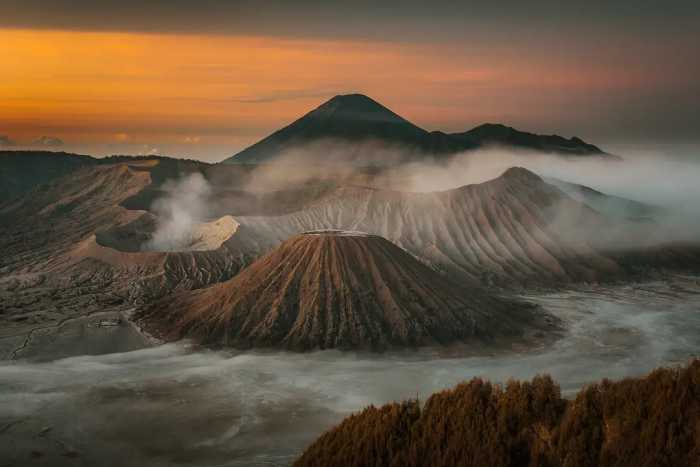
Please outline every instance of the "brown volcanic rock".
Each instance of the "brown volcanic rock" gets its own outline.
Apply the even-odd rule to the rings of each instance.
[[[141,251],[139,242],[143,240],[138,227],[154,222],[152,214],[125,208],[122,203],[153,185],[153,173],[162,161],[135,159],[131,162],[107,164],[83,168],[45,185],[40,186],[26,196],[0,205],[0,280],[19,274],[41,274],[51,278],[66,278],[76,275],[82,277],[100,276],[99,285],[105,292],[112,291],[123,297],[140,301],[162,296],[176,289],[190,289],[229,279],[255,257],[246,254],[236,241],[216,247],[225,236],[220,234],[215,241],[207,237],[207,223],[200,227],[199,247],[195,243],[189,251]],[[219,221],[233,222],[227,218]]]
[[[203,343],[216,345],[282,347],[298,350],[318,348],[369,348],[377,350],[390,347],[442,344],[479,339],[487,340],[499,336],[518,336],[534,317],[533,311],[528,305],[505,302],[456,285],[418,261],[408,253],[382,237],[354,232],[317,231],[293,237],[228,281],[211,287],[177,295],[171,300],[160,302],[140,313],[139,317],[153,333],[168,340],[188,337]]]

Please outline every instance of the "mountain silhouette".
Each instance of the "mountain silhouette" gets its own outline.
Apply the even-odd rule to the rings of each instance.
[[[500,124],[486,123],[463,133],[449,135],[455,138],[479,145],[495,144],[535,150],[545,152],[555,152],[570,155],[605,155],[603,151],[595,145],[589,144],[577,137],[573,137],[569,139],[556,135],[539,135],[522,131]]]
[[[389,165],[428,157],[436,158],[489,145],[505,145],[519,148],[581,156],[588,155],[609,156],[599,148],[575,137],[568,139],[556,135],[545,136],[522,132],[500,124],[485,124],[463,133],[448,134],[438,131],[430,132],[417,126],[371,98],[361,94],[337,95],[290,124],[222,162],[225,163],[252,164],[275,162],[283,160],[295,162],[302,159],[306,162],[337,163],[353,163],[357,165]]]

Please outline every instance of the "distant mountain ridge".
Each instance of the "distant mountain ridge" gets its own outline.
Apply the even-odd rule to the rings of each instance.
[[[115,164],[121,162],[133,162],[153,160],[157,160],[161,162],[153,173],[154,181],[159,182],[177,175],[180,168],[191,167],[208,167],[212,165],[202,161],[151,155],[114,155],[102,158],[97,158],[92,156],[65,152],[26,150],[11,150],[9,151],[0,151],[0,203],[23,196],[37,186],[43,185],[86,167]]]
[[[37,186],[51,181],[83,167],[96,164],[98,160],[90,156],[61,152],[39,151],[0,151],[0,202],[20,196]]]
[[[544,152],[556,152],[569,155],[600,155],[611,156],[594,145],[587,143],[575,136],[568,139],[557,135],[541,135],[525,132],[500,124],[486,123],[463,133],[459,133],[448,135],[454,138],[463,139],[478,145],[496,144],[536,150]]]
[[[406,152],[405,159],[409,160],[424,156],[442,156],[490,145],[502,145],[551,153],[559,153],[572,156],[592,156],[613,157],[599,148],[576,137],[568,139],[557,135],[540,135],[524,132],[499,124],[485,124],[463,133],[446,134],[438,131],[430,132],[419,127],[367,96],[360,94],[347,94],[334,97],[290,124],[222,162],[224,163],[255,164],[272,162],[288,155],[291,151],[309,144],[332,140],[348,141],[355,143],[380,142],[390,146],[399,146]],[[361,154],[344,151],[341,160],[330,160],[334,151],[325,146],[319,149],[319,162],[351,162],[363,164],[382,163],[381,147],[363,146],[360,150]],[[306,152],[312,152],[319,148],[311,148]],[[379,154],[373,158],[372,152]]]

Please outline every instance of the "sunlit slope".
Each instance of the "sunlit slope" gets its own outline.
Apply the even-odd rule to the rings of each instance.
[[[619,273],[618,265],[595,248],[586,235],[596,229],[612,228],[608,220],[593,210],[574,200],[525,169],[515,168],[507,171],[497,179],[481,184],[436,193],[405,193],[358,187],[344,187],[303,210],[286,215],[271,217],[238,217],[241,233],[262,251],[297,233],[312,229],[333,228],[364,231],[385,237],[434,267],[482,282],[511,280],[594,280]]]

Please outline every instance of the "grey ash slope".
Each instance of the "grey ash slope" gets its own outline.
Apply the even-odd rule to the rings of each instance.
[[[0,204],[0,282],[15,275],[37,274],[50,278],[70,280],[80,276],[91,277],[104,276],[98,280],[105,294],[108,289],[125,298],[146,299],[152,295],[159,296],[175,288],[192,288],[228,279],[240,269],[244,260],[249,261],[238,247],[230,251],[226,246],[214,251],[139,252],[139,248],[115,248],[105,241],[124,230],[131,242],[137,241],[139,232],[132,227],[141,227],[153,216],[149,213],[125,208],[122,204],[153,186],[154,178],[162,175],[157,167],[163,160],[158,158],[156,166],[149,163],[153,160],[111,164],[101,164],[83,168],[48,184],[39,186],[29,194],[14,201]]]
[[[649,221],[662,220],[664,216],[670,214],[664,208],[604,193],[583,185],[567,182],[559,179],[547,177],[546,182],[555,186],[576,200],[584,203],[601,213],[614,218],[642,221]]]
[[[685,267],[699,263],[697,247],[686,245],[664,245],[663,231],[654,223],[640,223],[608,216],[571,197],[526,169],[512,168],[494,180],[441,192],[410,193],[355,186],[342,186],[298,211],[278,216],[238,216],[239,228],[234,238],[249,251],[267,252],[289,237],[308,230],[333,228],[368,232],[388,239],[431,266],[474,283],[504,285],[551,285],[569,282],[598,281],[629,278],[634,268]]]
[[[581,236],[564,235],[582,226],[591,228],[608,226],[608,220],[583,204],[575,201],[531,172],[515,167],[492,181],[441,192],[425,193],[408,193],[355,186],[342,187],[302,210],[281,216],[239,217],[239,241],[246,241],[249,247],[267,251],[289,237],[307,230],[330,228],[365,231],[388,239],[434,267],[479,283],[548,282],[594,280],[619,273],[619,269],[615,262],[603,255]]]
[[[464,133],[448,134],[439,131],[429,132],[408,121],[374,100],[362,94],[337,95],[292,123],[222,162],[237,164],[253,164],[268,163],[278,160],[296,148],[302,148],[311,143],[333,140],[342,146],[343,160],[329,160],[329,153],[334,152],[326,147],[322,154],[310,157],[315,162],[338,163],[351,163],[359,165],[371,165],[394,164],[423,157],[440,157],[493,144],[497,144],[524,149],[578,156],[595,155],[604,157],[609,155],[595,146],[588,144],[576,137],[569,139],[554,135],[544,136],[523,132],[501,125],[486,124]],[[382,159],[382,155],[376,147],[361,146],[354,151],[347,143],[359,144],[369,142],[379,143],[401,149],[405,154],[402,159],[387,161]]]
[[[697,244],[664,246],[655,235],[655,223],[629,224],[623,219],[610,218],[574,199],[527,170],[515,168],[488,182],[436,193],[405,193],[353,185],[332,184],[320,190],[313,186],[284,192],[259,204],[230,190],[240,185],[216,184],[211,198],[217,215],[231,215],[239,224],[235,232],[217,248],[204,251],[144,251],[139,245],[148,235],[153,214],[133,209],[147,209],[150,193],[171,176],[203,170],[234,170],[235,179],[247,180],[246,165],[201,167],[197,164],[173,165],[166,159],[129,161],[85,167],[35,189],[32,193],[8,203],[0,203],[0,317],[5,331],[19,336],[29,326],[47,326],[104,308],[105,301],[120,309],[154,301],[178,291],[195,289],[231,279],[248,265],[289,238],[309,230],[328,229],[358,230],[387,238],[432,270],[438,270],[474,289],[491,284],[508,287],[555,286],[570,282],[593,282],[641,277],[633,273],[641,267],[656,273],[664,267],[696,271],[700,261]],[[286,202],[283,210],[276,206],[281,198]],[[609,236],[620,244],[605,243]]]

